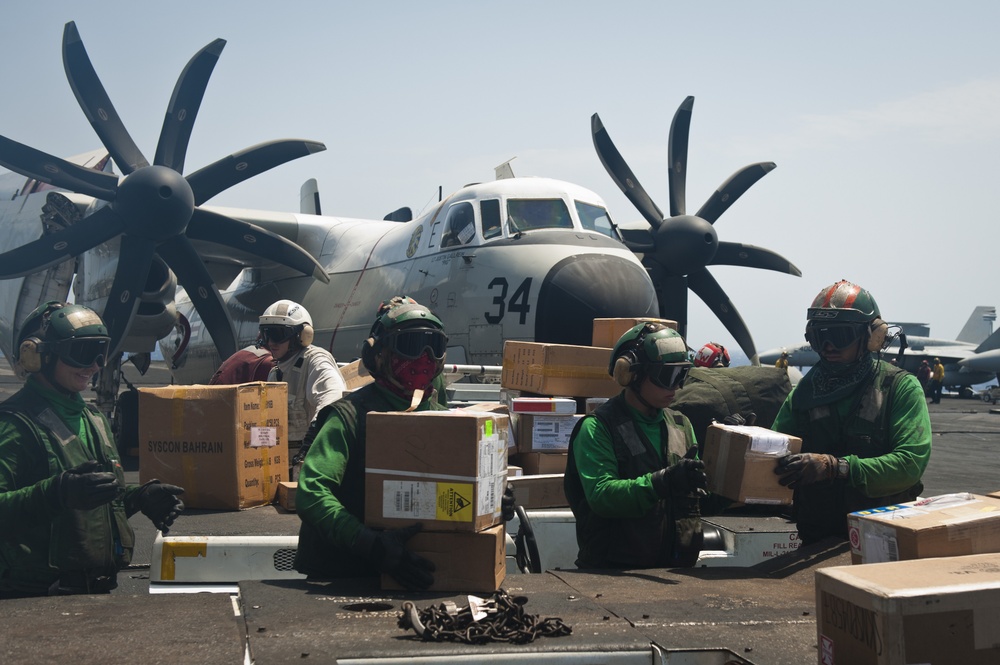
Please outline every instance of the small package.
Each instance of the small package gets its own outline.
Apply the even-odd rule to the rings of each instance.
[[[508,478],[508,482],[513,486],[516,503],[526,509],[541,509],[569,507],[564,490],[564,473],[557,474],[527,475],[518,477]]]
[[[778,457],[799,452],[801,448],[801,439],[757,426],[732,426],[715,423],[708,427],[703,455],[708,479],[708,491],[735,501],[750,504],[788,505],[792,503],[792,490],[779,484],[779,476],[774,473]]]

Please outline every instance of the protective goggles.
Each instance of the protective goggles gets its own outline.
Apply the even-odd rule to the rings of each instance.
[[[682,387],[691,369],[691,365],[687,364],[651,364],[644,367],[647,378],[656,386],[665,389],[675,390]]]
[[[850,323],[834,324],[818,323],[809,323],[806,328],[805,338],[813,350],[820,354],[827,343],[837,350],[849,347],[863,335],[865,328],[865,324]]]
[[[409,359],[416,359],[421,357],[428,350],[435,360],[443,359],[446,351],[448,338],[443,331],[437,329],[423,328],[405,328],[398,331],[392,332],[382,338],[382,344],[394,354]]]
[[[259,328],[260,337],[265,343],[269,342],[275,344],[279,344],[291,340],[297,333],[295,326],[277,325],[270,326],[263,326]]]
[[[62,340],[58,342],[48,342],[45,349],[54,354],[65,364],[75,368],[84,368],[89,367],[96,363],[99,366],[104,367],[109,350],[110,339],[106,337],[90,337],[84,338]]]

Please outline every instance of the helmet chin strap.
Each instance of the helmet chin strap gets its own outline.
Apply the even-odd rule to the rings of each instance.
[[[652,412],[655,413],[657,409],[644,398],[642,396],[639,387],[643,381],[639,381],[632,385],[628,389],[637,400],[644,406]]]

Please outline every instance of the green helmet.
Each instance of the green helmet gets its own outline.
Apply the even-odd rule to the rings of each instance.
[[[23,349],[30,349],[34,357],[25,366],[37,368],[41,357],[58,357],[74,367],[86,367],[96,361],[103,366],[109,349],[110,339],[107,328],[98,314],[85,306],[54,301],[49,301],[31,312],[22,325],[17,340],[15,360],[22,361]]]
[[[816,297],[807,312],[807,318],[809,322],[840,323],[867,323],[876,318],[881,318],[879,308],[868,290],[842,279],[834,284],[823,289]]]
[[[396,296],[381,303],[368,338],[362,348],[362,361],[364,365],[373,376],[381,376],[385,371],[385,363],[379,361],[380,356],[391,354],[412,358],[418,357],[428,350],[438,362],[438,373],[443,367],[443,361],[448,339],[443,330],[443,323],[431,310],[407,296]],[[405,335],[399,334],[404,330],[409,333]]]
[[[643,323],[635,326],[622,335],[614,347],[609,364],[609,373],[619,385],[626,387],[636,387],[647,377],[655,384],[664,388],[678,388],[682,386],[689,370],[692,365],[689,352],[682,336],[676,330],[657,323]]]

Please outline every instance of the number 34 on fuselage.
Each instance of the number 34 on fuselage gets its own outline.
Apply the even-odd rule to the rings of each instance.
[[[256,335],[258,313],[279,297],[301,301],[313,315],[317,344],[330,349],[339,360],[356,358],[381,300],[402,292],[429,306],[442,318],[449,337],[448,362],[499,365],[505,339],[588,345],[594,317],[656,317],[658,310],[654,287],[637,257],[624,246],[600,196],[584,188],[553,179],[520,177],[467,186],[444,200],[417,219],[404,222],[365,220],[226,209],[225,214],[252,222],[291,239],[316,256],[331,277],[329,285],[289,273],[286,269],[246,269],[225,294],[240,343],[250,343]],[[181,301],[180,309],[192,319],[192,335],[186,355],[208,359],[213,342],[197,323],[197,315]],[[204,363],[192,362],[190,380],[200,380]],[[168,358],[173,349],[169,339],[160,342]],[[183,365],[174,375],[185,375]]]

